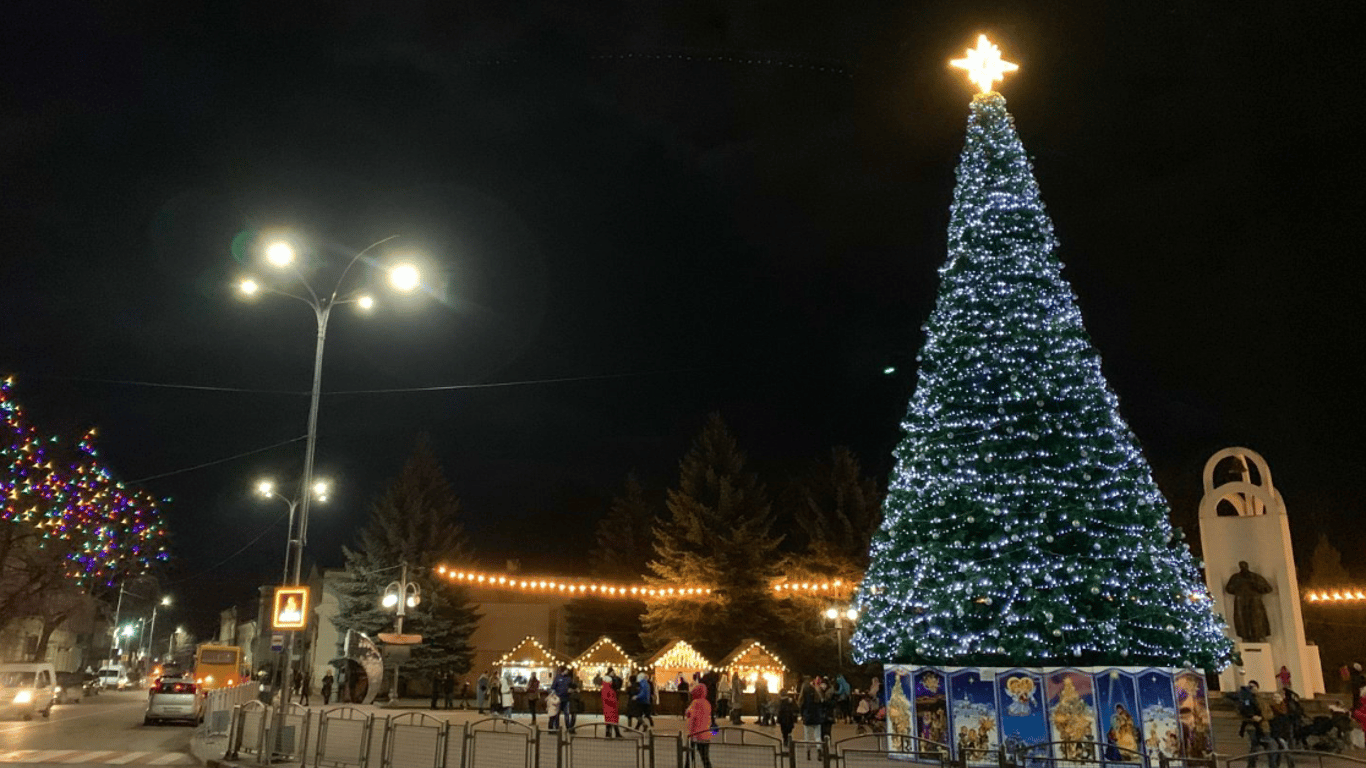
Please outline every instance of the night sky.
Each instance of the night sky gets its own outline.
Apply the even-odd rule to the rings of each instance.
[[[175,500],[166,509],[175,558],[166,578],[181,621],[207,634],[217,610],[277,577],[283,555],[283,505],[258,502],[248,491],[257,476],[298,477],[302,441],[194,469],[304,435],[315,326],[307,308],[279,297],[240,302],[232,283],[256,267],[241,244],[257,233],[287,227],[307,243],[322,284],[360,247],[398,233],[397,251],[422,254],[428,291],[404,300],[377,290],[381,306],[367,317],[339,308],[328,334],[317,471],[340,486],[310,520],[310,555],[330,566],[422,432],[428,433],[467,512],[466,524],[486,568],[518,556],[527,570],[582,570],[593,522],[631,470],[660,497],[709,411],[719,411],[771,485],[836,444],[851,445],[872,475],[885,481],[945,250],[948,210],[972,87],[946,65],[985,31],[1021,69],[1001,86],[1034,164],[1072,285],[1121,405],[1180,521],[1193,520],[1204,459],[1235,443],[1262,451],[1289,506],[1302,559],[1320,532],[1332,533],[1362,578],[1363,375],[1361,93],[1351,3],[1223,3],[697,2],[88,3],[20,0],[0,10],[0,221],[2,225],[0,371],[17,376],[16,397],[47,432],[98,426],[103,456],[119,475]]]

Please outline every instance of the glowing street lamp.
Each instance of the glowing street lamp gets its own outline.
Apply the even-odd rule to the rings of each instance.
[[[411,263],[401,263],[390,269],[389,273],[390,283],[395,289],[406,293],[415,290],[420,284],[420,274],[417,268]]]
[[[836,636],[837,666],[841,674],[843,670],[844,648],[843,634],[846,622],[852,628],[859,615],[857,609],[852,606],[830,606],[823,612],[826,619],[830,620],[834,625]]]
[[[287,543],[285,555],[283,581],[287,583],[290,576],[291,562],[295,562],[297,571],[297,561],[302,559],[302,538],[294,536],[296,512],[301,502],[297,495],[291,498],[279,492],[274,481],[268,478],[264,478],[257,481],[255,488],[256,493],[265,499],[277,499],[284,502],[288,507]],[[326,479],[315,479],[312,484],[313,496],[320,502],[326,502],[330,486]],[[290,558],[293,553],[294,559]]]
[[[280,268],[287,267],[293,263],[296,255],[295,250],[290,243],[283,241],[276,241],[268,245],[265,250],[265,256],[267,261],[273,266]]]

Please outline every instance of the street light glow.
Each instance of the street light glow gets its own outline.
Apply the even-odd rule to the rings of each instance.
[[[169,606],[171,603],[171,599],[168,595],[161,598],[160,604],[163,606]]]
[[[826,618],[833,620],[838,618],[839,613],[837,609],[833,607],[829,607],[825,612]]]
[[[417,288],[420,283],[420,274],[416,266],[410,263],[401,263],[390,269],[389,274],[391,285],[396,289],[402,292],[409,292]]]
[[[374,298],[368,295],[362,295],[357,299],[357,303],[361,309],[368,310],[372,309],[374,305]]]
[[[259,481],[256,487],[259,494],[266,497],[270,497],[274,491],[273,481],[266,479],[264,479]]]
[[[249,296],[257,293],[260,288],[259,284],[254,280],[250,278],[242,280],[239,284],[239,290],[244,294]]]
[[[850,607],[846,612],[846,618],[852,622],[856,620],[858,616],[858,612],[856,608]]]
[[[398,602],[398,597],[396,593],[391,592],[384,594],[382,601],[382,605],[387,608],[394,607]]]
[[[282,268],[290,265],[295,260],[295,251],[292,245],[284,241],[276,241],[267,246],[265,253],[266,258],[269,263],[278,268]]]
[[[313,490],[316,496],[325,497],[329,489],[329,484],[327,480],[316,480],[313,486]]]

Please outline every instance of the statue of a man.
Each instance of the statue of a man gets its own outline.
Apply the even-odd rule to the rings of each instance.
[[[1262,595],[1271,593],[1273,589],[1264,577],[1250,570],[1247,561],[1239,561],[1239,572],[1233,575],[1226,584],[1225,592],[1235,596],[1234,607],[1234,626],[1236,635],[1246,642],[1264,642],[1270,633],[1269,619],[1262,601]]]

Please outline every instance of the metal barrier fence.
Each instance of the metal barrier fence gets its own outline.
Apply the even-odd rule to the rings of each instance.
[[[1366,759],[1324,750],[1272,750],[1236,756],[1217,755],[1204,759],[1170,758],[1160,754],[1156,764],[1160,768],[1226,768],[1254,768],[1265,765],[1275,768],[1356,768],[1366,765]]]
[[[1069,768],[1080,768],[1086,766],[1094,766],[1098,768],[1120,767],[1131,768],[1136,765],[1149,766],[1148,756],[1142,752],[1109,744],[1086,741],[1056,741],[1033,744],[1019,750],[1015,757],[1015,764],[1037,768],[1056,768],[1060,764]]]
[[[254,700],[259,691],[259,684],[252,682],[207,691],[204,697],[203,717],[199,728],[200,734],[206,737],[214,737],[225,736],[229,733],[234,709],[239,705]]]

